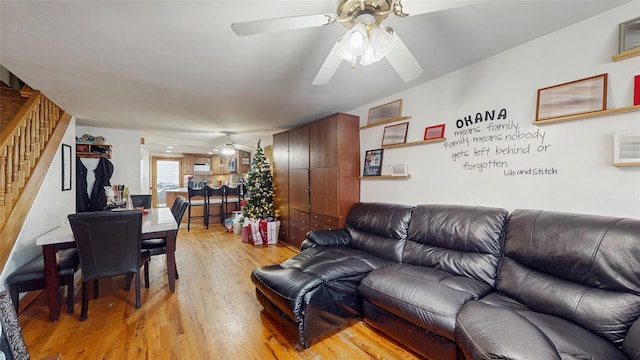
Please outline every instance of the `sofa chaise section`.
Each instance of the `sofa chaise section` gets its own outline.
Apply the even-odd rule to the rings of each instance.
[[[401,258],[407,234],[408,224],[413,207],[401,205],[385,204],[361,204],[354,205],[347,216],[345,229],[312,231],[303,243],[301,252],[280,264],[261,267],[253,270],[251,278],[256,288],[256,295],[266,312],[279,323],[296,341],[299,347],[308,348],[312,341],[361,318],[361,301],[357,288],[363,277],[371,271],[399,262]]]
[[[414,209],[409,226],[408,236],[401,263],[373,271],[362,280],[359,291],[363,299],[363,319],[368,323],[426,358],[439,360],[457,359],[458,355],[454,337],[455,319],[459,310],[466,302],[480,298],[493,290],[498,265],[501,256],[502,244],[508,212],[498,208],[445,205],[419,205]]]
[[[640,220],[533,210],[514,210],[510,217],[504,247],[504,257],[499,267],[496,284],[496,291],[476,301],[471,301],[464,305],[458,315],[455,338],[466,359],[640,359]]]

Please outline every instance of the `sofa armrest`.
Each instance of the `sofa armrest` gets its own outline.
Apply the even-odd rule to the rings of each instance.
[[[636,319],[629,330],[625,339],[623,343],[623,351],[628,355],[630,359],[640,359],[640,319]]]
[[[341,245],[348,246],[351,240],[351,237],[349,233],[346,229],[336,229],[334,230],[315,230],[311,231],[306,234],[306,238],[301,245],[301,250],[311,247],[322,246]]]

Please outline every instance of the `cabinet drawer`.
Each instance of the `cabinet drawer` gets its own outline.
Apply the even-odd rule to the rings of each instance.
[[[324,215],[326,216],[323,216],[323,223],[333,228],[337,228],[339,225],[339,219],[335,217],[328,216]]]

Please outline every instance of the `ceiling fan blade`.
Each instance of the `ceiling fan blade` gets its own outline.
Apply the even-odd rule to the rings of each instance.
[[[332,24],[335,20],[337,15],[331,14],[318,14],[314,15],[310,15],[278,18],[234,23],[230,26],[235,34],[241,36],[272,32],[291,30],[312,27],[317,27]]]
[[[397,42],[392,51],[385,57],[389,63],[395,70],[404,82],[410,82],[422,74],[423,69],[407,47],[401,39],[397,36],[396,42]]]
[[[402,7],[404,12],[410,16],[413,16],[427,13],[472,5],[476,5],[485,1],[474,0],[460,1],[430,1],[410,0],[402,3]]]
[[[331,79],[342,61],[342,58],[336,55],[338,47],[338,42],[336,42],[326,58],[317,74],[312,83],[314,85],[324,85],[328,83]]]

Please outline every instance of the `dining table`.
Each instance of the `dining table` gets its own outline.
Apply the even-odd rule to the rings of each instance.
[[[40,236],[36,240],[36,245],[41,246],[43,251],[45,274],[46,291],[48,296],[49,316],[50,321],[59,320],[61,303],[58,282],[58,267],[57,252],[63,249],[76,248],[75,239],[70,225],[66,216],[63,224]],[[170,292],[175,292],[176,267],[175,262],[175,248],[178,225],[169,208],[164,207],[147,209],[143,213],[143,219],[141,233],[142,240],[164,238],[166,242],[166,257],[168,282]]]

